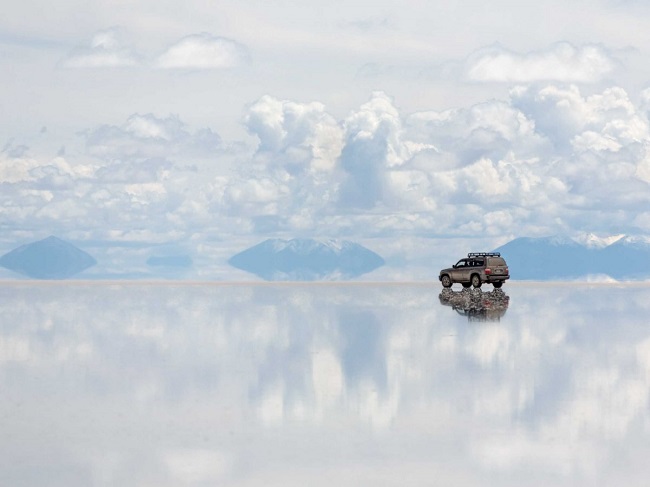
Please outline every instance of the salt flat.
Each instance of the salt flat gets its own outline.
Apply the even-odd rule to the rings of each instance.
[[[193,485],[259,486],[313,485],[317,486],[526,485],[644,485],[650,472],[647,460],[650,450],[650,287],[646,284],[587,284],[507,283],[503,289],[509,297],[507,309],[474,314],[441,303],[439,284],[248,284],[77,282],[47,283],[24,281],[0,284],[0,485],[24,486]]]

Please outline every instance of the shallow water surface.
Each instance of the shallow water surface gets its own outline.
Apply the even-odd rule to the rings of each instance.
[[[541,486],[645,485],[650,473],[650,325],[650,286],[506,284],[503,289],[509,299],[496,308],[486,294],[475,297],[486,309],[454,306],[440,298],[440,285],[345,285],[218,285],[83,283],[44,284],[23,282],[0,285],[0,485],[15,486],[288,486],[360,486],[484,485]]]

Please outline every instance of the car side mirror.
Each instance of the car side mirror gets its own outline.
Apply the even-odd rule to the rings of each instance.
[[[456,269],[454,268],[457,268],[457,266],[458,265],[454,264],[453,263],[452,268]]]

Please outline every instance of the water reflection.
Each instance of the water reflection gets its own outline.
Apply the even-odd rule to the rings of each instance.
[[[357,485],[370,483],[405,486],[435,483],[455,485],[591,485],[625,480],[626,485],[642,485],[650,470],[645,459],[650,452],[650,333],[646,318],[650,310],[650,288],[509,286],[512,304],[498,322],[468,327],[467,319],[430,300],[438,286],[151,286],[115,285],[69,286],[20,284],[0,287],[0,416],[4,430],[0,438],[0,485],[99,485]]]
[[[508,308],[510,298],[502,289],[496,289],[489,292],[485,292],[479,289],[464,289],[459,292],[452,291],[450,288],[444,288],[439,296],[440,304],[452,307],[459,315],[467,317],[468,321],[499,321],[505,314]]]

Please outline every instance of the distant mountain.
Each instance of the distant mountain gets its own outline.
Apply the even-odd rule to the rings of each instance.
[[[650,278],[650,241],[644,238],[636,237],[625,237],[602,249],[599,254],[603,273],[615,278],[647,279]]]
[[[0,257],[0,266],[32,278],[41,279],[66,279],[96,264],[96,260],[87,253],[71,244],[52,236],[42,240],[21,246]]]
[[[284,240],[280,239],[269,239],[236,255],[229,259],[229,264],[237,268],[253,273],[266,280],[295,280],[299,281],[349,279],[362,275],[384,265],[384,259],[370,250],[358,244],[348,241],[301,239]]]
[[[606,275],[615,279],[650,279],[650,241],[642,237],[617,236],[609,239],[582,238],[578,241],[561,237],[529,238],[518,238],[496,249],[506,259],[513,279],[535,280],[572,279],[593,275]]]

